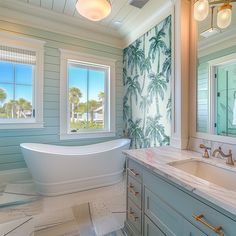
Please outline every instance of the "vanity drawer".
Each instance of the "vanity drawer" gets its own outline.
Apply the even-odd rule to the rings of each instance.
[[[198,228],[206,234],[210,236],[216,236],[216,233],[202,222],[196,220],[193,216],[193,214],[197,216],[201,215],[205,216],[200,219],[213,227],[217,227],[221,226],[224,236],[232,236],[236,235],[236,222],[230,218],[213,208],[199,200],[198,200],[175,186],[169,183],[161,178],[146,171],[143,171],[143,179],[145,188],[151,189],[153,193],[157,196],[157,199],[163,200],[168,203],[169,207],[172,208],[187,219],[187,220]],[[145,203],[145,211],[149,211],[146,205]],[[161,213],[156,211],[155,215],[156,214],[161,215]]]
[[[180,215],[174,210],[170,207],[156,195],[146,188],[144,189],[145,201],[145,214],[168,236],[175,236],[184,235],[184,227],[183,229],[184,223],[184,218]]]
[[[133,227],[135,226],[133,226],[127,221],[125,221],[124,225],[124,229],[126,233],[127,236],[141,236],[141,234],[136,230],[137,229]]]
[[[141,210],[133,203],[132,202],[130,199],[128,199],[127,214],[128,223],[135,227],[136,230],[140,233],[141,233],[141,226],[142,222],[141,215]]]
[[[145,215],[144,224],[144,236],[165,236],[165,235],[151,220],[146,216]]]
[[[134,178],[139,182],[142,182],[142,167],[138,164],[130,159],[128,159],[128,164],[127,168],[128,166],[127,171],[128,175],[132,176]]]
[[[132,177],[128,175],[128,184],[127,188],[128,196],[141,210],[141,199],[142,191],[141,184],[136,180]]]

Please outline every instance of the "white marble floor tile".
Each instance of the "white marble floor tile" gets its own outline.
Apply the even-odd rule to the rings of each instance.
[[[126,206],[125,205],[125,179],[121,182],[111,186],[79,192],[71,194],[64,195],[53,197],[42,197],[40,200],[27,204],[12,206],[0,209],[0,223],[6,222],[19,219],[28,216],[42,214],[62,209],[89,202],[91,209],[92,219],[97,235],[100,236],[122,228],[124,224]],[[11,191],[14,191],[14,185],[10,186]]]

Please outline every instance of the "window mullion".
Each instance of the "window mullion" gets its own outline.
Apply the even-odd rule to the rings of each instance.
[[[89,99],[89,80],[90,74],[90,70],[88,67],[87,72],[87,123],[86,127],[88,130],[89,126],[88,124],[89,118],[89,103],[88,105]]]
[[[13,67],[13,101],[14,101],[13,106],[14,110],[13,108],[13,115],[16,111],[16,65],[14,62]]]

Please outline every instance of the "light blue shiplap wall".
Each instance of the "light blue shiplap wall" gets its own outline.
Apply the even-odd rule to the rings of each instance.
[[[96,43],[75,38],[50,32],[37,29],[7,22],[0,21],[0,31],[13,33],[21,36],[34,38],[46,41],[45,47],[44,66],[44,120],[45,124],[43,129],[28,129],[0,130],[0,170],[4,170],[25,167],[25,163],[21,154],[19,144],[25,142],[35,142],[62,145],[84,145],[92,143],[105,141],[109,139],[78,140],[60,141],[59,137],[60,123],[59,111],[60,87],[60,57],[59,48],[87,53],[114,59],[117,59],[116,66],[116,125],[117,137],[122,135],[123,118],[122,115],[122,98],[123,94],[122,79],[122,61],[123,53],[121,49],[103,45]]]

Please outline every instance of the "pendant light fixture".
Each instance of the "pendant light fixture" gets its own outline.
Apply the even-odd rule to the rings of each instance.
[[[232,5],[228,3],[226,4],[225,4],[220,7],[219,8],[217,15],[217,23],[218,27],[223,29],[228,27],[230,25],[232,16]]]
[[[203,21],[208,16],[209,10],[209,4],[208,0],[199,0],[195,2],[194,7],[194,16],[197,21]]]
[[[99,21],[105,18],[110,14],[111,10],[111,4],[109,0],[78,0],[76,4],[76,8],[80,15],[92,21]]]
[[[198,21],[203,21],[207,17],[209,13],[209,9],[211,6],[215,6],[222,5],[220,6],[219,6],[217,16],[217,26],[222,29],[226,28],[231,24],[232,14],[232,5],[229,3],[233,2],[236,2],[236,0],[197,0],[194,4],[194,18]]]

